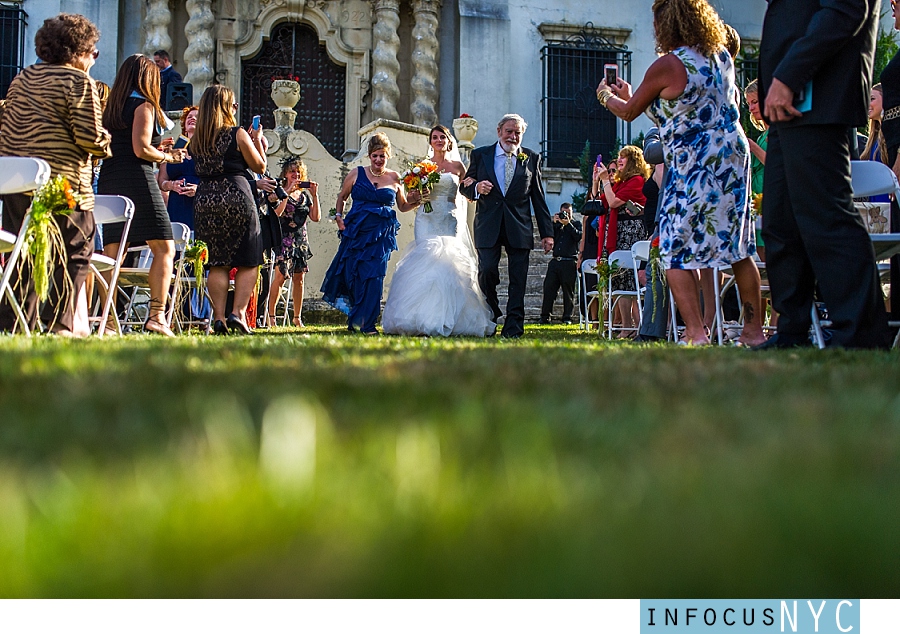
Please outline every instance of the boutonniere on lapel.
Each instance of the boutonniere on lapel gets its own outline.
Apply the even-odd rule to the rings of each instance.
[[[517,155],[517,159],[520,161],[523,166],[525,166],[529,158],[527,154],[523,152],[519,152]]]

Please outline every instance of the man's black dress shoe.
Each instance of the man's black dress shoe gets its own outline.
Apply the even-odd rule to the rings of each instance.
[[[793,335],[785,335],[780,333],[776,333],[765,342],[756,346],[749,348],[754,351],[762,351],[780,349],[788,349],[795,348],[812,347],[812,344],[808,337]]]

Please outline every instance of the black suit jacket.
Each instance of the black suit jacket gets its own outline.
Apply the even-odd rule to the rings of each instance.
[[[166,108],[167,90],[169,84],[180,83],[183,81],[181,76],[174,68],[174,66],[169,66],[168,68],[160,72],[160,86],[161,92],[160,96],[161,106],[164,110]]]
[[[796,95],[812,80],[812,110],[801,117],[778,125],[785,126],[840,124],[856,127],[866,123],[871,86],[877,25],[880,6],[880,0],[770,0],[764,21],[759,60],[760,91],[760,109],[764,110],[765,94],[775,76],[792,89]]]
[[[530,249],[534,247],[532,216],[532,207],[541,238],[553,237],[554,233],[551,214],[545,199],[541,175],[541,156],[526,148],[520,148],[519,152],[526,154],[528,158],[524,162],[516,158],[514,175],[507,194],[503,195],[494,167],[494,160],[497,143],[472,151],[466,178],[472,177],[476,181],[470,187],[460,186],[460,192],[469,199],[476,199],[475,184],[483,180],[489,180],[494,186],[489,194],[478,196],[474,221],[474,240],[476,248],[490,248],[495,246],[500,238],[501,223],[505,226],[509,246],[515,248]]]

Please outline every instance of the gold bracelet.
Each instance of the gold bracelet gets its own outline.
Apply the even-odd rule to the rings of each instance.
[[[610,89],[604,89],[598,93],[598,100],[603,107],[607,107],[607,103],[611,97],[615,96]]]

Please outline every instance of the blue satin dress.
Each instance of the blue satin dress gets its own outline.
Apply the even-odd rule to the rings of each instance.
[[[363,167],[359,167],[356,181],[351,191],[353,205],[344,218],[345,226],[338,250],[326,274],[321,290],[325,301],[348,315],[348,326],[350,330],[359,329],[364,332],[375,332],[377,320],[380,314],[384,280],[391,252],[397,249],[396,235],[400,226],[394,208],[396,193],[392,188],[375,188],[368,178]]]

